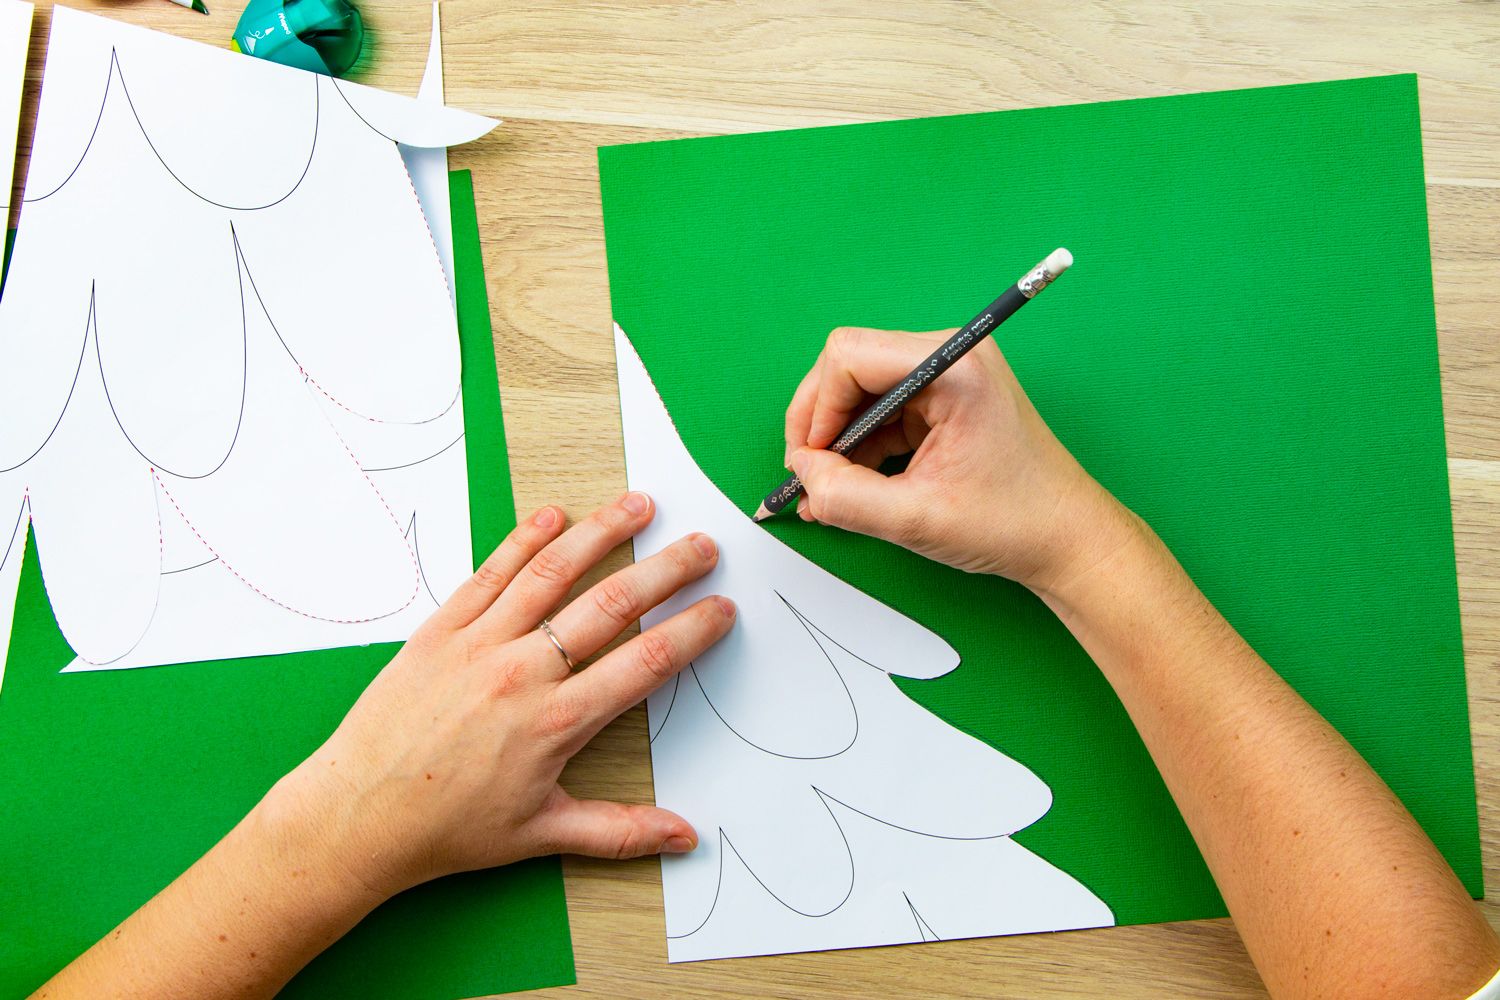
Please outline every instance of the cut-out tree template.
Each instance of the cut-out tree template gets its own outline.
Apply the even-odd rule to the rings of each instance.
[[[493,120],[248,58],[60,7],[53,12],[39,113],[15,251],[0,311],[0,566],[0,606],[8,616],[29,520],[53,612],[77,659],[67,670],[124,668],[402,640],[472,568],[458,340],[450,288],[396,144],[443,147],[477,138]]]
[[[1114,923],[1109,908],[1078,881],[1012,840],[1010,835],[1040,820],[1052,804],[1048,786],[1023,766],[929,713],[896,688],[891,675],[932,679],[958,667],[958,655],[943,639],[821,569],[756,526],[706,478],[687,451],[627,336],[616,326],[615,337],[629,486],[659,498],[658,517],[634,542],[640,560],[692,530],[708,531],[723,553],[717,570],[642,619],[645,628],[710,593],[725,593],[740,609],[736,629],[648,700],[651,752],[657,802],[695,823],[702,839],[697,851],[662,859],[669,958],[680,961],[1105,926]]]

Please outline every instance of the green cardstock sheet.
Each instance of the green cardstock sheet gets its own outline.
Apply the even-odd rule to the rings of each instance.
[[[1207,594],[1254,647],[1348,738],[1403,799],[1476,897],[1483,891],[1442,415],[1416,77],[1391,77],[602,148],[598,151],[614,319],[634,343],[692,455],[721,490],[748,513],[782,477],[784,407],[830,331],[844,325],[927,331],[962,324],[1059,244],[1074,252],[1075,266],[995,334],[1021,382],[1060,438],[1104,485],[1154,526]],[[1051,812],[1015,839],[1088,885],[1127,924],[1223,915],[1224,905],[1182,819],[1118,700],[1086,655],[1041,603],[1014,583],[952,571],[885,543],[781,517],[767,528],[804,555],[945,637],[963,657],[959,670],[933,681],[899,681],[911,699],[1026,765],[1053,789]]]
[[[28,540],[0,709],[0,885],[0,996],[27,994],[189,866],[244,815],[273,783],[321,743],[399,643],[133,670],[58,674],[73,657],[50,612],[33,543]],[[556,857],[442,879],[409,891],[383,905],[292,980],[284,997],[455,998],[572,983],[574,970],[560,866]],[[466,170],[451,176],[458,323],[462,345],[464,414],[475,560],[488,555],[515,522],[474,196]]]

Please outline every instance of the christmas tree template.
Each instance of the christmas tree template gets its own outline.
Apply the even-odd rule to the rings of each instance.
[[[615,339],[629,485],[654,496],[659,514],[634,543],[640,560],[694,530],[715,537],[722,551],[718,569],[642,619],[645,628],[710,593],[726,594],[740,609],[736,629],[648,700],[656,802],[693,822],[702,840],[695,852],[662,859],[669,955],[673,962],[1105,926],[1114,922],[1110,909],[1081,883],[1015,842],[1010,835],[1038,821],[1051,806],[1051,790],[1029,770],[991,747],[951,727],[905,696],[890,677],[934,678],[958,667],[958,655],[944,640],[801,557],[750,521],[700,470],[682,443],[626,333],[616,326]]]
[[[53,13],[41,102],[18,235],[0,314],[0,607],[8,615],[28,525],[34,531],[51,608],[77,658],[68,670],[116,669],[402,640],[472,568],[458,340],[450,288],[395,141],[426,147],[469,141],[494,127],[491,120],[219,50],[60,7]]]

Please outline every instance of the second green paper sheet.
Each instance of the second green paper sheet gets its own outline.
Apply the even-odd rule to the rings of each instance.
[[[1208,595],[1263,656],[1349,738],[1413,811],[1474,895],[1483,892],[1451,526],[1415,77],[1402,76],[1100,104],[602,148],[600,163],[614,317],[634,342],[695,461],[746,512],[781,478],[783,408],[830,330],[846,324],[921,331],[957,326],[1058,244],[1075,253],[1075,268],[999,332],[999,343],[1040,411],[1088,470],[1157,529]],[[902,681],[908,696],[1027,766],[1054,790],[1052,811],[1015,838],[1088,885],[1125,924],[1222,915],[1222,900],[1120,703],[1078,646],[1040,603],[1012,583],[953,572],[880,542],[782,518],[768,528],[801,553],[945,637],[964,658],[958,671],[935,681]]]

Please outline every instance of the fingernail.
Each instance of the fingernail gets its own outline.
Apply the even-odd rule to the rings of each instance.
[[[737,609],[734,603],[726,597],[716,595],[713,599],[717,604],[726,617],[733,618],[737,613]]]
[[[706,535],[700,533],[693,536],[691,540],[693,545],[702,556],[706,559],[711,559],[716,555],[717,549],[716,544],[713,539]]]
[[[801,460],[800,449],[790,453],[787,457],[787,467],[800,477],[801,473],[799,467]]]
[[[623,497],[621,503],[626,510],[637,515],[643,514],[650,508],[650,499],[646,494],[639,492],[630,492]]]
[[[555,507],[547,506],[536,512],[533,519],[535,525],[544,529],[552,529],[558,524],[559,518],[559,513]]]
[[[801,496],[798,501],[796,511],[799,517],[805,521],[812,521],[812,516],[810,513],[808,500],[806,496]]]
[[[661,846],[660,853],[678,854],[692,851],[695,845],[690,838],[681,836],[673,836],[666,839]]]

